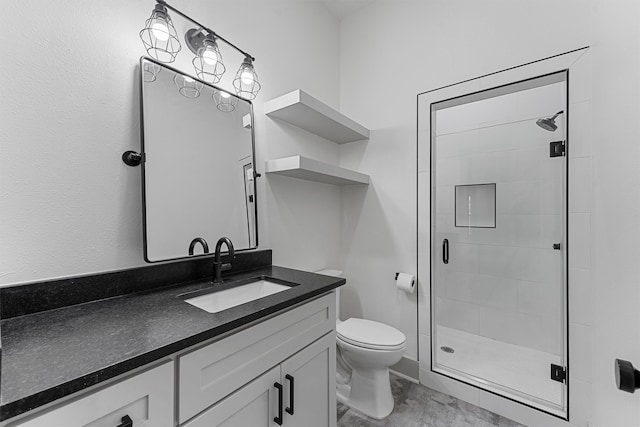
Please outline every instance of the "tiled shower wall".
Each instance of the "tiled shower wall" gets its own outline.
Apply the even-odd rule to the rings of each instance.
[[[442,264],[442,253],[437,253],[433,262],[437,273],[435,287],[437,324],[462,330],[490,338],[555,354],[561,354],[563,343],[563,281],[562,252],[553,249],[552,244],[561,242],[564,209],[562,196],[566,186],[562,165],[566,157],[549,158],[549,142],[565,138],[565,114],[555,120],[559,127],[555,132],[545,131],[535,124],[537,118],[550,116],[564,109],[565,82],[550,85],[440,110],[436,114],[437,148],[435,152],[436,166],[436,211],[437,249],[442,250],[440,243],[446,237],[450,243],[450,263]],[[496,183],[496,228],[454,227],[455,185]]]

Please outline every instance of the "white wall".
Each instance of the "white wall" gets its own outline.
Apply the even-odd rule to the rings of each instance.
[[[591,118],[594,125],[592,144],[593,156],[594,190],[592,202],[593,216],[590,222],[594,252],[589,255],[593,266],[592,289],[595,303],[594,307],[592,376],[594,388],[593,405],[593,424],[597,426],[636,426],[640,424],[640,395],[617,392],[613,379],[613,358],[629,359],[637,368],[640,363],[640,312],[637,307],[640,300],[640,230],[640,200],[638,196],[640,143],[640,3],[633,0],[595,0],[593,15],[593,109]]]
[[[406,297],[395,290],[391,274],[395,271],[417,272],[416,229],[416,97],[418,93],[587,45],[589,40],[587,28],[588,9],[582,0],[559,2],[550,0],[538,1],[533,8],[530,2],[501,0],[477,2],[468,0],[398,1],[380,0],[341,22],[341,111],[373,129],[370,141],[347,144],[341,148],[341,164],[370,174],[372,183],[367,190],[350,189],[343,191],[343,267],[348,280],[343,306],[346,313],[362,313],[367,317],[389,323],[403,330],[408,337],[408,357],[418,358],[416,296]]]
[[[4,42],[0,113],[0,285],[119,269],[143,265],[140,170],[125,166],[119,158],[124,150],[139,150],[138,58],[145,53],[138,34],[156,2],[152,1],[132,1],[90,2],[74,0],[61,4],[31,0],[4,2],[0,37]],[[269,1],[195,1],[176,0],[173,4],[256,56],[256,67],[263,89],[255,101],[257,170],[262,172],[265,159],[294,152],[337,162],[338,148],[327,144],[316,144],[304,134],[299,142],[295,132],[264,118],[262,110],[263,101],[299,87],[336,106],[339,98],[339,23],[321,3],[290,0]],[[288,181],[262,178],[258,182],[260,248],[274,248],[274,263],[313,268],[336,264],[339,250],[340,191],[332,186],[297,186]],[[220,47],[228,70],[221,84],[228,89],[242,56],[224,46]],[[174,66],[192,73],[191,55],[185,45]]]
[[[342,147],[342,164],[371,174],[372,184],[368,190],[353,194],[343,191],[344,229],[354,229],[343,236],[344,269],[349,279],[349,298],[345,299],[345,314],[360,312],[403,329],[412,340],[416,334],[415,301],[399,299],[386,276],[394,269],[417,270],[415,242],[415,173],[416,93],[428,90],[591,44],[592,82],[587,82],[594,99],[570,105],[582,123],[593,123],[593,135],[570,123],[570,138],[580,138],[583,152],[570,154],[576,179],[592,184],[570,204],[570,221],[576,229],[569,243],[578,250],[569,276],[580,286],[574,287],[570,309],[570,341],[582,343],[571,347],[570,352],[582,356],[572,364],[571,421],[579,425],[628,427],[640,423],[640,403],[637,396],[616,391],[613,376],[613,359],[619,356],[640,365],[640,324],[637,306],[640,296],[640,226],[640,198],[636,197],[640,173],[638,166],[640,99],[640,4],[633,0],[551,1],[547,0],[534,2],[499,0],[479,2],[467,0],[395,1],[380,0],[341,23],[341,110],[374,130],[370,141]],[[508,407],[501,399],[489,396],[494,408]]]

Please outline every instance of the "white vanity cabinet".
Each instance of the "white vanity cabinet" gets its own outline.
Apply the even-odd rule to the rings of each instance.
[[[173,427],[174,413],[174,362],[168,362],[164,364],[79,398],[62,406],[30,420],[9,425],[13,427],[114,427],[118,426],[129,427]],[[130,418],[131,424],[127,423]]]
[[[265,426],[336,427],[335,372],[336,355],[335,342],[335,293],[332,292],[261,320],[237,332],[231,331],[225,337],[171,356],[171,360],[137,374],[132,374],[94,391],[87,392],[49,409],[1,423],[0,427],[191,427],[233,426],[244,427]]]
[[[207,427],[230,426],[245,427],[249,426],[322,427],[335,427],[336,419],[334,371],[335,363],[335,333],[328,333],[324,337],[310,345],[233,393],[184,425],[184,427]]]
[[[336,427],[336,388],[335,384],[336,344],[335,332],[331,332],[322,338],[285,361],[281,365],[281,383],[284,387],[284,397],[283,401],[284,411],[284,427]]]
[[[307,427],[318,425],[324,427],[335,426],[335,298],[333,293],[307,303],[180,357],[179,362],[179,393],[178,416],[179,423],[191,427],[215,425],[279,425],[274,420],[282,403],[284,425],[291,426],[299,425]],[[253,424],[237,424],[233,420],[251,416],[259,417],[260,421]],[[279,395],[276,384],[281,387],[282,402]],[[292,414],[284,410],[293,405]]]

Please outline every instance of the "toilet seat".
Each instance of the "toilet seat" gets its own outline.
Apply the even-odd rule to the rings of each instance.
[[[388,325],[378,322],[364,319],[354,318],[350,318],[337,324],[336,329],[338,339],[355,346],[375,350],[384,350],[388,351],[399,350],[405,347],[406,341],[406,336],[400,331]]]

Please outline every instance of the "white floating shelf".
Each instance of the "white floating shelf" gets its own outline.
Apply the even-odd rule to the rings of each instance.
[[[299,89],[265,102],[264,107],[265,114],[273,118],[279,119],[329,140],[342,144],[369,138],[369,130],[336,110]]]
[[[301,156],[293,156],[289,157],[265,161],[265,172],[301,179],[336,185],[342,185],[369,184],[369,175],[336,166]]]

